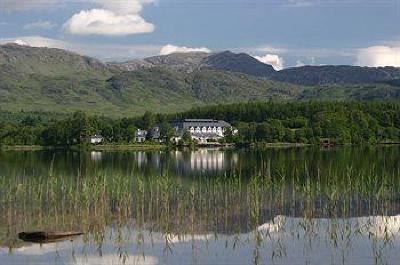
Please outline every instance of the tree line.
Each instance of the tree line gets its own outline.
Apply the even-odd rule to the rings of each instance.
[[[62,115],[58,118],[51,114],[40,114],[24,113],[24,115],[15,115],[19,119],[12,120],[10,113],[0,112],[0,116],[7,116],[7,120],[0,117],[0,144],[7,145],[28,145],[67,146],[81,144],[86,137],[96,134],[101,134],[107,143],[133,143],[135,139],[135,133],[138,128],[147,130],[158,124],[161,129],[161,136],[167,140],[174,133],[169,123],[174,120],[186,118],[206,118],[224,120],[231,123],[240,132],[235,135],[228,129],[226,133],[226,141],[238,143],[253,143],[262,142],[275,143],[279,142],[296,143],[317,143],[324,139],[331,139],[339,143],[396,143],[400,142],[400,102],[313,102],[291,103],[259,102],[257,103],[245,103],[225,105],[216,105],[204,107],[197,107],[185,112],[167,115],[148,112],[138,117],[115,119],[104,116],[91,116],[79,111],[70,115]]]
[[[177,116],[194,118],[209,117],[229,121],[239,130],[239,134],[235,137],[234,141],[241,142],[270,142],[307,143],[317,143],[324,139],[331,139],[338,143],[380,143],[384,142],[391,143],[400,141],[400,102],[315,102],[287,103],[261,102],[259,103],[245,103],[226,105],[219,105],[196,108]]]

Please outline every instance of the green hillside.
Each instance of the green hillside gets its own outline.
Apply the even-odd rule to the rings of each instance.
[[[331,85],[311,87],[269,80],[262,78],[238,72],[233,72],[207,67],[196,69],[193,64],[197,60],[184,61],[184,54],[173,59],[173,67],[169,67],[172,59],[165,61],[169,64],[160,64],[129,71],[115,64],[106,64],[95,59],[57,49],[37,48],[15,45],[2,45],[0,49],[0,109],[10,111],[44,111],[66,113],[82,110],[90,114],[113,116],[136,116],[148,111],[163,113],[169,113],[187,110],[193,107],[221,103],[230,103],[273,100],[279,101],[304,100],[365,100],[400,99],[400,87],[390,83],[384,83],[337,85]],[[185,71],[177,66],[182,59],[182,64],[190,64],[190,71]],[[153,63],[157,60],[153,58]]]

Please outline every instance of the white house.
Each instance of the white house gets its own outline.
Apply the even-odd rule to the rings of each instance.
[[[86,142],[92,144],[101,144],[104,140],[104,138],[100,135],[96,135],[98,134],[91,136],[90,136],[85,139]]]
[[[135,133],[135,142],[140,143],[144,142],[146,141],[146,137],[148,132],[145,130],[137,129],[137,131]]]

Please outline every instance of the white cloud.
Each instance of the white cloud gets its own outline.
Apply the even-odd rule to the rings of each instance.
[[[13,41],[13,43],[21,46],[28,46],[30,45],[26,42],[20,39],[16,39],[18,40]]]
[[[101,59],[105,61],[124,61],[135,58],[142,58],[157,55],[161,49],[161,45],[144,44],[146,45],[133,45],[125,44],[121,45],[117,44],[101,44],[81,43],[71,42],[37,36],[20,36],[22,37],[0,39],[0,44],[13,43],[35,47],[43,47],[64,49],[84,55],[86,55]]]
[[[254,58],[255,58],[261,62],[273,66],[274,69],[278,71],[283,69],[284,67],[284,63],[283,59],[279,56],[274,54],[267,54],[264,56],[254,56]]]
[[[24,25],[24,29],[28,30],[32,30],[41,29],[48,30],[53,28],[57,25],[56,24],[50,21],[44,21],[40,20],[35,22],[34,22]]]
[[[67,32],[71,34],[86,35],[94,34],[103,35],[118,36],[141,33],[146,33],[154,31],[154,25],[145,21],[140,15],[120,15],[108,10],[100,9],[93,9],[88,11],[82,11],[74,16],[64,24],[64,27]]]
[[[400,46],[389,47],[391,46],[373,46],[364,49],[360,49],[358,52],[356,62],[355,64],[361,66],[369,66],[373,67],[388,66],[400,67]]]
[[[164,46],[163,46],[160,51],[160,55],[166,55],[174,53],[182,53],[197,52],[201,52],[210,53],[211,51],[211,50],[205,47],[195,48],[181,46],[177,46],[169,44]]]
[[[148,22],[140,15],[144,4],[150,4],[155,2],[155,0],[133,0],[129,1],[125,0],[118,1],[110,0],[91,0],[95,3],[100,6],[100,8],[88,10],[83,10],[71,17],[64,25],[65,31],[71,34],[84,35],[93,35],[91,34],[114,36],[119,36],[153,32],[155,28],[153,24]]]

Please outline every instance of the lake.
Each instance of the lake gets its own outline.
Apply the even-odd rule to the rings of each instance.
[[[327,149],[315,147],[225,150],[215,149],[121,152],[33,151],[0,151],[0,264],[398,264],[400,257],[400,146],[381,146],[376,147],[348,147]],[[17,235],[23,231],[83,231],[84,235],[57,242],[37,244],[21,241]]]

